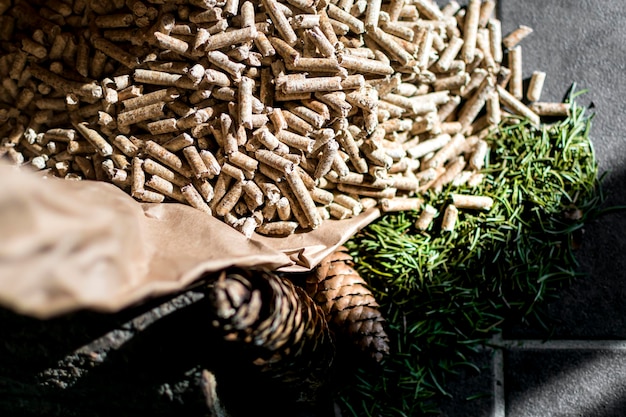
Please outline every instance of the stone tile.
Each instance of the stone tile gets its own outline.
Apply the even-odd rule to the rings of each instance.
[[[530,351],[513,350],[505,353],[506,417],[616,417],[623,416],[626,409],[626,353],[622,351],[617,352],[584,350],[580,351]]]
[[[532,0],[521,2],[501,0],[499,9],[504,35],[521,24],[533,27],[535,32],[521,42],[523,55],[525,77],[529,77],[533,70],[542,70],[548,74],[541,100],[550,101],[562,99],[572,82],[576,82],[579,88],[588,90],[578,103],[584,104],[593,103],[595,113],[591,133],[601,172],[609,171],[604,187],[608,205],[626,205],[626,195],[623,191],[626,184],[626,145],[621,124],[626,107],[626,83],[622,82],[622,68],[626,59],[626,45],[623,41],[623,28],[626,21],[626,10],[621,2],[608,0],[574,2],[563,0],[546,1]],[[548,308],[551,316],[557,323],[553,336],[567,338],[593,337],[598,338],[626,338],[626,305],[623,301],[626,291],[626,259],[623,255],[626,250],[626,214],[622,212],[603,217],[590,223],[585,230],[582,248],[577,255],[581,265],[579,270],[589,276],[580,279],[570,288],[562,292],[560,300],[550,304]],[[507,331],[507,337],[543,337],[546,333],[533,326],[527,327],[518,326]]]
[[[511,326],[505,330],[505,338],[561,338],[578,339],[582,338],[607,339],[626,339],[626,280],[624,276],[626,270],[625,243],[626,223],[623,214],[613,214],[590,224],[585,230],[585,239],[577,257],[580,263],[580,271],[586,275],[576,279],[571,286],[559,292],[559,299],[547,304],[548,319],[547,324],[551,327],[551,331],[546,331],[537,324]]]

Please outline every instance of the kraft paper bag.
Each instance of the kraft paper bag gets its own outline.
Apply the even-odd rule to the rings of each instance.
[[[7,165],[0,165],[0,304],[23,314],[45,318],[80,309],[115,312],[150,297],[168,294],[182,290],[205,274],[233,266],[248,268],[265,268],[285,272],[304,272],[313,268],[327,255],[380,215],[378,209],[372,209],[351,219],[326,221],[316,230],[299,233],[283,238],[267,237],[255,234],[249,239],[220,220],[186,205],[175,203],[141,204],[115,186],[104,182],[63,180]]]

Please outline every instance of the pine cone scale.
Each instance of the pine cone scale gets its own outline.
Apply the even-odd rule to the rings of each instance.
[[[354,341],[361,350],[370,354],[376,361],[380,361],[389,352],[388,339],[383,326],[384,320],[378,308],[379,306],[367,284],[353,267],[353,258],[347,253],[347,249],[342,247],[324,259],[307,280],[307,290],[326,315],[326,319],[336,332]]]
[[[336,313],[333,317],[334,320],[341,323],[346,322],[359,322],[363,321],[384,323],[384,319],[380,315],[378,310],[369,306],[359,306],[354,308],[350,309],[343,310]]]
[[[208,288],[208,296],[212,325],[222,332],[224,340],[243,346],[251,364],[273,381],[287,384],[284,389],[301,392],[304,388],[308,393],[303,399],[315,398],[318,389],[325,384],[329,376],[334,357],[334,344],[324,314],[321,309],[304,291],[278,275],[263,271],[242,270],[233,268],[222,272],[219,276]]]
[[[319,290],[325,290],[338,289],[345,286],[349,286],[360,285],[364,287],[367,287],[366,283],[363,280],[358,274],[354,273],[355,274],[336,275],[330,276],[319,284],[320,286]]]

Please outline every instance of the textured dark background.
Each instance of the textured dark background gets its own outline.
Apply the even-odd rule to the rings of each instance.
[[[625,187],[626,179],[626,140],[623,129],[626,102],[624,98],[626,91],[623,73],[626,62],[626,13],[623,2],[607,0],[593,1],[538,0],[516,1],[502,0],[500,6],[504,34],[511,31],[520,23],[534,28],[534,32],[522,42],[525,76],[530,76],[533,70],[544,70],[547,74],[542,100],[560,100],[574,81],[579,90],[588,90],[578,101],[582,104],[593,104],[594,119],[591,134],[599,163],[600,172],[606,172],[605,191],[608,205],[626,205]],[[555,336],[565,338],[626,338],[626,305],[623,301],[626,294],[626,259],[623,255],[626,248],[626,215],[619,213],[603,217],[591,223],[585,231],[583,245],[578,257],[581,263],[581,270],[589,274],[589,279],[580,280],[571,289],[563,294],[562,300],[553,304],[550,311],[563,322],[557,329]],[[529,332],[515,331],[517,337],[527,337]]]
[[[623,131],[626,87],[623,74],[626,63],[626,13],[623,2],[618,0],[581,1],[557,0],[499,0],[497,10],[505,34],[523,24],[533,28],[534,32],[522,41],[524,76],[528,79],[534,70],[546,71],[547,76],[541,101],[561,101],[574,82],[578,91],[587,90],[578,100],[579,104],[591,107],[594,116],[591,133],[601,173],[605,174],[604,187],[607,207],[626,204],[626,139]],[[626,416],[626,372],[624,351],[600,349],[532,350],[504,351],[505,417],[613,417]],[[548,337],[566,340],[621,340],[626,338],[626,256],[626,212],[613,212],[590,222],[584,231],[582,246],[577,255],[583,276],[561,294],[560,298],[548,305],[552,334],[536,325],[515,325],[505,330],[504,339],[543,339]],[[491,416],[495,412],[489,399],[465,404],[461,395],[445,404],[443,415],[451,417],[466,415]],[[493,379],[483,375],[458,379],[458,392],[464,394],[471,386],[478,390],[492,391]],[[480,360],[490,376],[492,371],[490,357]]]

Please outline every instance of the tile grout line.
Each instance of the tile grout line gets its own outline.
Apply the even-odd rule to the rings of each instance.
[[[506,417],[504,353],[505,350],[600,350],[621,351],[626,350],[626,340],[552,340],[528,339],[515,339],[503,340],[501,334],[496,334],[491,341],[491,345],[494,350],[492,361],[493,385],[493,404],[492,417]]]
[[[548,340],[520,339],[502,340],[502,334],[495,334],[492,339],[492,347],[494,350],[492,361],[493,387],[493,404],[492,417],[506,417],[505,369],[504,356],[504,350],[611,350],[615,351],[626,350],[626,340]],[[496,0],[495,3],[494,13],[499,20],[502,16],[502,0]]]
[[[525,339],[520,339],[504,340],[499,337],[492,339],[494,348],[516,350],[534,349],[537,350],[614,350],[626,350],[626,340],[553,340]]]
[[[493,381],[493,417],[506,417],[505,404],[504,372],[504,349],[497,347],[494,350],[492,363]]]

